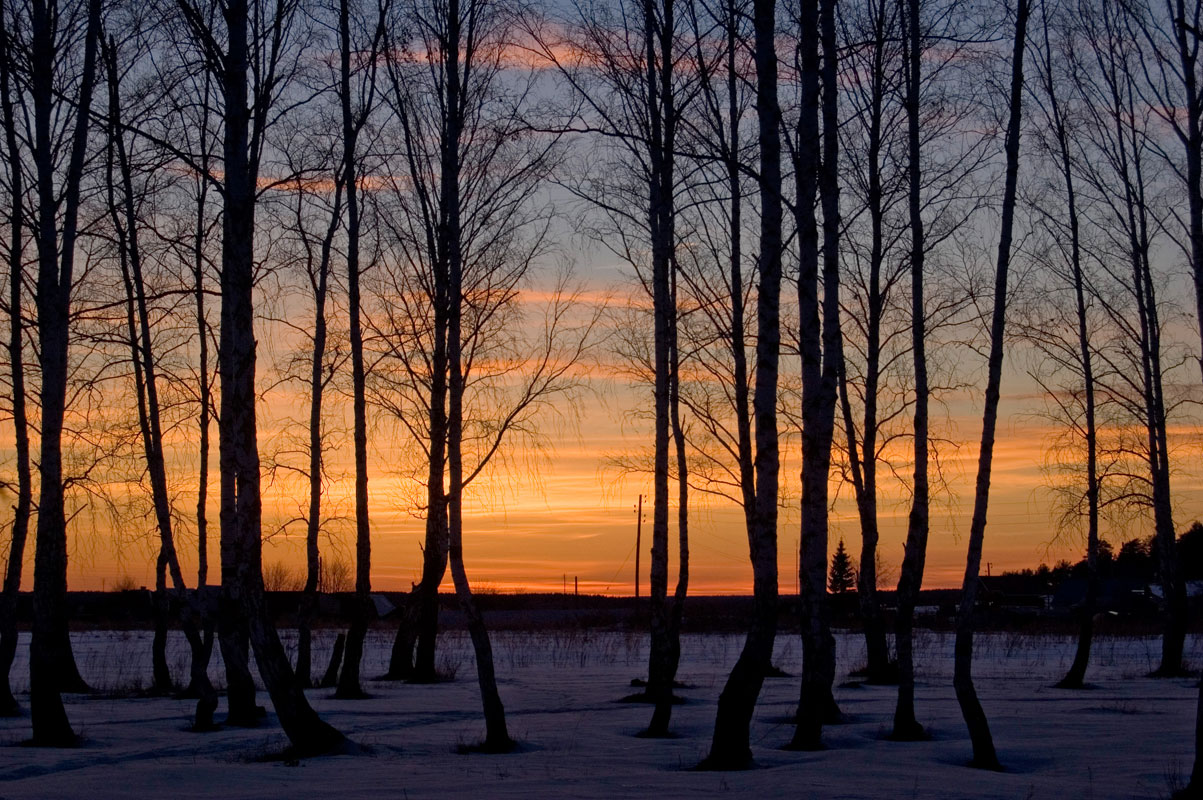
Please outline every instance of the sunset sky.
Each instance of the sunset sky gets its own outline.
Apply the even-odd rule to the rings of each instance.
[[[644,437],[623,433],[606,408],[592,407],[583,414],[581,433],[558,441],[536,486],[529,475],[514,476],[511,490],[496,489],[487,500],[478,496],[465,523],[466,557],[476,586],[498,590],[557,591],[579,578],[581,592],[632,594],[634,581],[635,505],[639,492],[650,493],[651,480],[621,479],[606,469],[605,455],[638,445]],[[994,572],[1038,564],[1042,559],[1077,558],[1082,545],[1075,534],[1054,543],[1055,520],[1039,468],[1044,430],[1015,418],[1020,402],[1011,400],[1012,415],[999,434],[984,560]],[[699,497],[691,517],[691,592],[720,594],[750,592],[751,576],[741,512],[729,504]],[[386,496],[397,482],[376,473],[372,478],[373,584],[384,591],[406,589],[419,578],[423,521],[395,507]],[[932,588],[960,585],[977,445],[965,445],[951,464],[953,498],[941,497],[934,509],[926,585]],[[83,525],[75,525],[70,584],[77,589],[100,589],[127,574],[143,585],[153,585],[149,542],[126,543],[116,552],[112,542],[83,542]],[[887,488],[882,497],[880,560],[882,586],[893,587],[901,560],[907,510]],[[794,592],[798,519],[796,496],[782,512],[779,536],[781,592]],[[1194,475],[1180,474],[1176,484],[1176,518],[1180,530],[1203,513],[1203,487]],[[283,562],[299,573],[303,568],[303,536],[299,527],[293,535],[272,537],[264,546],[264,563]],[[842,536],[853,553],[859,553],[859,529],[850,495],[844,489],[832,517],[832,546]],[[273,491],[265,492],[265,527],[287,516],[295,502]],[[335,556],[350,561],[353,552],[350,528],[344,524],[335,538]],[[646,593],[651,503],[645,501],[642,590]],[[187,537],[183,547],[186,565],[195,565],[194,540]],[[1135,527],[1112,536],[1145,535],[1144,529]],[[215,505],[210,551],[216,557]]]
[[[589,369],[578,407],[547,418],[542,431],[549,447],[538,455],[511,448],[504,465],[472,486],[466,498],[465,558],[476,587],[500,591],[559,591],[579,580],[580,591],[617,595],[634,593],[636,498],[645,494],[641,586],[647,591],[651,525],[651,476],[622,475],[612,461],[650,448],[650,425],[631,411],[651,407],[651,390],[632,386],[615,368],[611,351]],[[1018,346],[1008,349],[982,569],[993,573],[1081,556],[1084,546],[1081,531],[1058,531],[1058,512],[1042,471],[1048,441],[1057,431],[1039,415],[1041,399]],[[947,490],[935,491],[925,585],[931,588],[960,586],[981,424],[982,364],[968,353],[959,356],[962,387],[933,407],[933,434],[949,439],[939,446]],[[382,590],[407,590],[420,576],[423,521],[412,511],[420,486],[406,474],[402,431],[375,418],[369,438],[373,586]],[[69,584],[74,589],[104,589],[123,581],[152,587],[156,540],[151,517],[141,512],[116,520],[100,511],[76,515],[70,527]],[[694,491],[691,512],[691,593],[750,593],[751,571],[742,514],[733,504]],[[291,383],[278,386],[271,370],[289,356],[286,336],[262,320],[258,323],[260,383],[269,387],[259,407],[261,455],[266,469],[284,436],[302,437],[308,402]],[[307,486],[296,476],[280,471],[264,479],[264,565],[282,564],[297,577],[304,571],[304,526],[297,518],[307,502]],[[323,559],[353,562],[353,491],[349,411],[344,397],[328,399],[342,428],[327,464],[333,478],[324,501]],[[1172,426],[1174,518],[1179,531],[1203,516],[1202,436],[1188,418]],[[183,420],[181,439],[169,452],[180,552],[189,586],[195,584],[195,422]],[[879,470],[879,584],[893,589],[902,559],[909,496],[883,466]],[[779,529],[779,583],[782,593],[795,592],[799,521],[797,440],[784,423],[783,503]],[[603,248],[583,246],[572,255],[588,297],[608,296],[629,303],[633,285],[629,267],[615,264]],[[832,482],[831,551],[842,536],[854,557],[860,557],[860,532],[850,486]],[[209,519],[210,583],[219,581],[216,427],[212,431]],[[1165,320],[1174,341],[1195,345],[1194,321],[1180,313]],[[1136,519],[1103,534],[1115,543],[1152,532],[1148,520]],[[134,465],[114,494],[145,493]],[[1173,373],[1179,382],[1197,388],[1197,366],[1188,360]],[[0,425],[3,469],[11,469],[11,425]],[[676,578],[675,509],[670,510],[670,582]],[[302,297],[287,315],[305,321],[312,312]],[[25,589],[32,585],[33,540],[26,549]],[[536,282],[526,301],[536,305],[546,294]],[[783,371],[797,370],[796,359],[782,358]],[[261,304],[279,304],[262,286]]]
[[[621,595],[633,593],[637,495],[645,494],[641,585],[646,593],[651,516],[651,477],[622,476],[612,465],[612,458],[650,445],[645,423],[631,418],[630,409],[650,402],[650,393],[599,373],[579,407],[579,423],[561,420],[547,423],[548,450],[540,456],[512,452],[508,467],[475,484],[467,500],[465,543],[469,574],[478,588],[501,591],[558,591],[578,578],[581,592]],[[1001,409],[983,573],[1036,565],[1043,560],[1079,559],[1083,543],[1078,533],[1068,532],[1057,540],[1057,514],[1040,468],[1052,427],[1032,415],[1038,404],[1025,377],[1012,366]],[[925,585],[932,588],[960,585],[980,430],[980,398],[970,389],[946,399],[945,429],[958,446],[941,446],[948,491],[933,498],[933,520]],[[408,510],[415,485],[399,474],[389,432],[384,425],[371,436],[370,482],[374,588],[407,590],[420,574],[423,522]],[[137,585],[153,585],[153,546],[148,519],[115,527],[103,517],[84,514],[73,522],[69,581],[74,589],[102,589],[127,576]],[[752,579],[741,513],[732,504],[696,493],[691,515],[691,593],[749,593]],[[264,488],[264,564],[281,563],[299,576],[303,570],[303,524],[278,529],[305,503],[304,485],[279,476]],[[880,496],[880,584],[892,589],[901,562],[908,501],[902,488],[882,469]],[[341,477],[329,488],[325,510],[334,517],[322,542],[325,559],[353,560],[349,445],[335,453],[330,470]],[[1203,488],[1198,475],[1199,436],[1193,427],[1176,432],[1175,520],[1180,530],[1203,515]],[[784,495],[779,534],[780,589],[784,594],[795,591],[798,532],[797,460],[788,443]],[[832,517],[831,549],[842,536],[853,555],[860,555],[859,528],[849,487],[832,483],[832,492],[839,492]],[[190,585],[195,579],[195,540],[190,518],[194,495],[180,488],[180,547]],[[210,486],[210,582],[218,581],[216,480]],[[283,411],[279,401],[261,404],[261,441],[269,441]],[[1114,541],[1148,533],[1146,521],[1135,521],[1122,530],[1104,531]],[[675,510],[670,511],[673,541],[671,575],[676,571]],[[195,473],[177,466],[176,479],[191,484]]]

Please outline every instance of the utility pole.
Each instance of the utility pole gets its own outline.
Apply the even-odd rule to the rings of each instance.
[[[637,530],[635,554],[635,569],[634,588],[635,604],[637,609],[639,604],[640,592],[639,584],[640,578],[641,534],[642,512],[642,494],[639,493],[636,512],[637,516]]]

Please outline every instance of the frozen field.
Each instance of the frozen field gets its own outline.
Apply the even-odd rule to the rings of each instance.
[[[824,753],[781,751],[793,731],[787,719],[797,703],[797,678],[768,679],[754,720],[753,739],[759,769],[740,773],[704,773],[689,770],[706,754],[718,693],[743,639],[719,634],[685,637],[680,679],[688,684],[672,721],[678,738],[646,741],[633,736],[649,719],[650,707],[617,702],[645,670],[646,638],[618,633],[494,633],[497,665],[511,733],[522,745],[509,755],[459,755],[457,746],[477,742],[483,735],[471,650],[466,635],[448,634],[442,641],[441,666],[455,681],[431,686],[367,682],[372,700],[336,701],[323,689],[310,692],[311,703],[332,723],[369,750],[366,755],[319,758],[295,764],[264,760],[287,744],[272,715],[260,729],[197,734],[186,732],[193,701],[129,696],[149,679],[149,632],[78,634],[74,643],[82,671],[98,692],[89,696],[68,696],[68,713],[85,746],[69,751],[40,750],[17,746],[31,734],[28,717],[0,721],[0,797],[406,797],[461,796],[523,798],[670,797],[700,795],[807,798],[1165,798],[1190,770],[1196,691],[1192,680],[1152,680],[1142,676],[1157,664],[1159,640],[1103,637],[1096,643],[1089,679],[1095,688],[1075,692],[1049,688],[1070,662],[1072,640],[999,633],[979,635],[975,675],[1006,773],[987,773],[967,768],[969,744],[951,686],[951,637],[919,631],[918,714],[935,736],[930,742],[901,744],[885,741],[894,705],[894,687],[841,687],[835,691],[847,723],[826,729]],[[363,675],[381,674],[392,641],[385,633],[371,634]],[[839,635],[840,679],[864,660],[859,636]],[[776,665],[796,675],[801,664],[797,636],[778,636]],[[319,632],[314,664],[323,670],[333,633]],[[25,693],[28,679],[22,646],[13,673],[16,691]],[[186,677],[186,646],[173,639],[177,678]],[[1203,662],[1203,640],[1187,641],[1191,663]],[[222,678],[216,651],[211,674],[220,686]]]

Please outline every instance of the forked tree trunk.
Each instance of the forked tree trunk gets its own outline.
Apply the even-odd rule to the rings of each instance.
[[[972,766],[984,769],[1001,769],[987,719],[977,695],[972,676],[974,618],[979,582],[980,567],[988,507],[993,450],[1000,391],[1005,329],[1008,280],[1017,184],[1023,86],[1023,61],[1030,0],[1018,0],[1015,28],[1006,148],[1005,181],[996,271],[986,392],[974,506],[968,546],[967,562],[956,626],[954,665],[954,687],[973,745]]]
[[[396,661],[396,655],[409,654],[401,641],[403,637],[411,635],[399,626],[389,673],[392,678],[405,678],[414,683],[431,683],[438,680],[435,663],[439,608],[438,589],[446,573],[448,557],[447,503],[445,491],[447,419],[447,330],[448,300],[445,280],[436,280],[433,301],[433,351],[431,361],[431,375],[429,415],[429,462],[427,480],[427,513],[423,554],[423,574],[415,593],[416,615],[416,649],[412,671],[406,676],[403,664]]]
[[[32,479],[29,438],[29,426],[26,409],[22,307],[23,260],[24,248],[23,168],[16,138],[16,123],[12,97],[11,44],[6,26],[7,15],[0,14],[0,104],[5,130],[5,148],[11,197],[9,213],[9,321],[7,342],[12,396],[12,414],[17,481],[8,558],[0,604],[0,717],[20,714],[20,708],[12,693],[10,675],[17,648],[17,604],[32,504]]]
[[[423,552],[423,571],[421,580],[415,591],[415,631],[411,633],[399,627],[394,647],[394,659],[390,662],[389,677],[416,683],[433,683],[439,679],[435,662],[438,629],[439,603],[438,589],[447,571],[447,553],[446,497],[443,489],[445,477],[446,403],[446,364],[445,347],[446,333],[445,300],[434,302],[436,322],[435,327],[436,343],[432,366],[430,425],[430,472],[427,483],[427,514]],[[403,641],[406,636],[416,639],[412,669],[408,673],[403,662],[410,654]]]
[[[101,11],[99,0],[89,0],[81,80],[62,199],[63,218],[59,228],[59,200],[54,181],[55,160],[52,127],[55,115],[55,59],[60,18],[57,7],[38,0],[31,5],[32,39],[29,83],[34,107],[34,160],[36,171],[38,276],[36,298],[41,367],[40,480],[34,574],[34,614],[30,656],[30,697],[35,746],[74,746],[77,741],[62,704],[61,691],[81,691],[87,688],[76,666],[69,639],[66,600],[67,547],[62,444],[69,367],[68,356],[71,294],[81,183],[87,149],[89,120],[96,77]]]
[[[446,484],[448,361],[447,347],[449,302],[447,291],[445,231],[440,230],[436,236],[445,238],[427,245],[433,272],[432,323],[432,349],[430,359],[427,500],[422,577],[413,597],[415,631],[404,631],[407,621],[403,617],[394,645],[388,676],[394,679],[406,678],[412,683],[432,683],[439,680],[435,660],[439,622],[439,587],[445,576],[448,564],[448,530]],[[403,640],[411,636],[416,639],[412,670],[405,668],[411,652]],[[413,147],[409,147],[407,154],[412,164],[416,156]],[[434,235],[427,227],[428,241]]]
[[[750,724],[763,681],[771,663],[777,624],[777,507],[780,464],[776,407],[780,340],[780,288],[782,273],[782,199],[776,43],[775,0],[753,0],[754,48],[760,165],[759,188],[761,210],[755,382],[753,401],[756,447],[754,466],[756,482],[754,503],[745,508],[753,573],[754,617],[741,653],[720,694],[710,751],[701,767],[724,770],[745,768],[751,764]]]
[[[247,0],[231,0],[224,12],[228,33],[228,49],[222,60],[222,88],[224,104],[224,197],[220,345],[221,403],[219,447],[222,477],[221,528],[223,562],[223,591],[232,606],[244,611],[258,670],[296,755],[309,755],[331,752],[347,746],[344,736],[319,718],[307,702],[266,609],[261,564],[261,498],[256,416],[254,313],[253,306],[254,246],[258,140],[262,133],[262,117],[258,115],[252,131],[247,89],[249,12]],[[255,104],[259,115],[267,113],[261,97]]]
[[[385,675],[381,676],[380,680],[407,680],[414,672],[414,653],[417,637],[416,627],[418,603],[417,587],[415,585],[407,596],[398,612],[398,627],[391,650],[388,670]]]
[[[832,694],[835,672],[834,638],[830,629],[827,595],[828,493],[838,375],[842,368],[842,347],[838,304],[839,270],[838,137],[834,8],[832,0],[800,2],[800,43],[802,70],[802,106],[798,129],[797,163],[799,252],[799,337],[802,360],[802,508],[800,568],[803,668],[796,729],[790,747],[808,750],[822,748],[821,733],[824,722],[838,720],[839,712]],[[819,297],[819,243],[814,201],[817,191],[823,210],[823,298]],[[819,59],[819,41],[824,51]],[[820,113],[822,118],[820,156]]]

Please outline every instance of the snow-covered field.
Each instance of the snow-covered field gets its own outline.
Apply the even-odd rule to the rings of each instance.
[[[338,701],[320,689],[308,694],[321,715],[366,747],[365,755],[320,758],[291,763],[267,759],[287,744],[272,716],[258,729],[187,733],[192,701],[130,696],[149,679],[149,632],[86,633],[74,637],[77,657],[96,694],[68,697],[68,712],[85,745],[75,750],[42,750],[17,746],[30,736],[29,719],[0,719],[0,776],[0,798],[39,797],[429,797],[438,796],[595,798],[711,795],[806,798],[1165,798],[1190,770],[1197,689],[1193,680],[1155,680],[1142,677],[1157,663],[1159,640],[1103,637],[1096,642],[1088,691],[1050,689],[1072,659],[1073,642],[1066,638],[1009,634],[979,634],[974,671],[1006,773],[988,773],[966,768],[970,747],[951,686],[951,636],[921,631],[917,657],[921,668],[918,714],[935,736],[925,743],[886,742],[896,693],[893,687],[840,687],[836,693],[847,723],[825,730],[826,752],[799,753],[780,750],[793,732],[787,718],[797,704],[797,678],[768,679],[752,727],[757,770],[732,774],[691,771],[707,750],[719,691],[743,641],[740,636],[686,636],[680,674],[687,702],[673,712],[674,739],[646,740],[633,736],[649,720],[649,706],[617,702],[645,670],[646,638],[615,632],[494,633],[497,663],[511,734],[522,742],[519,751],[505,755],[458,754],[459,747],[483,737],[471,649],[466,635],[451,633],[442,638],[441,669],[456,679],[432,686],[369,682],[370,700]],[[363,675],[380,674],[392,641],[383,632],[371,634]],[[863,642],[854,634],[840,634],[840,679],[863,661]],[[797,675],[802,650],[796,636],[779,636],[775,664]],[[186,646],[180,638],[171,643],[177,678],[186,677]],[[314,665],[323,669],[334,634],[320,631]],[[23,646],[14,669],[15,691],[28,691]],[[1188,659],[1203,663],[1203,638],[1188,640]],[[220,686],[222,674],[216,652],[211,673]]]

